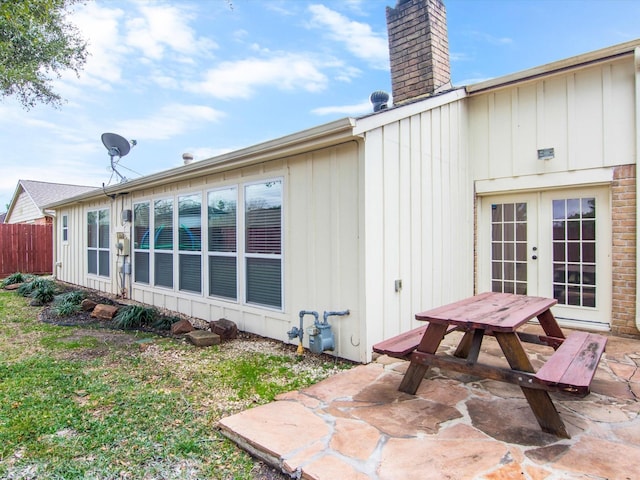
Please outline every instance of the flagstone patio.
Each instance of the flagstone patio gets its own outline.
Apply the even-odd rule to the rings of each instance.
[[[358,366],[303,390],[280,395],[276,401],[221,420],[218,426],[223,433],[251,453],[295,478],[320,480],[491,479],[639,479],[640,473],[640,339],[610,337],[607,348],[592,384],[591,394],[583,399],[553,394],[553,400],[572,438],[561,439],[541,431],[519,387],[514,385],[431,369],[414,397],[396,390],[409,363],[383,356],[371,364]],[[485,362],[506,362],[495,339],[486,339],[480,358]],[[537,369],[552,351],[549,347],[527,346]],[[459,340],[454,332],[444,340],[442,348],[452,349]]]

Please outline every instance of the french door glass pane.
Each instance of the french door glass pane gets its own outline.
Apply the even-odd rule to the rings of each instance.
[[[493,204],[491,218],[491,233],[492,291],[497,292],[527,294],[527,204],[523,202],[515,203]]]
[[[594,197],[553,200],[553,286],[554,296],[560,304],[587,307],[596,307],[596,260],[595,256],[596,248],[596,202]]]

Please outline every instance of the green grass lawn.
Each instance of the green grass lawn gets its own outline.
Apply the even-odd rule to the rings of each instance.
[[[299,361],[291,348],[276,342],[239,340],[200,350],[178,340],[137,333],[75,327],[62,327],[40,322],[37,318],[38,308],[28,306],[28,300],[13,293],[0,291],[0,478],[82,479],[188,479],[192,478],[253,479],[254,460],[217,432],[215,423],[222,417],[271,400],[279,393],[304,387],[330,375],[347,365],[320,359]]]

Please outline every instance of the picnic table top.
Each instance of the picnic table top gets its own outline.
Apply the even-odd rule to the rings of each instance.
[[[504,293],[486,292],[466,299],[416,314],[415,319],[422,321],[459,326],[465,329],[480,329],[490,332],[513,332],[519,327],[531,319],[547,311],[551,307],[557,303],[557,299]]]

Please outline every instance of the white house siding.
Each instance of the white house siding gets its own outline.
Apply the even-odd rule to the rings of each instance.
[[[57,210],[57,227],[58,233],[57,258],[62,264],[58,269],[58,279],[115,294],[121,290],[116,277],[120,264],[113,245],[111,251],[111,279],[107,280],[86,274],[86,211],[97,208],[111,207],[111,232],[123,231],[130,237],[132,233],[131,224],[123,224],[120,217],[122,209],[132,209],[134,203],[193,193],[201,193],[205,212],[207,191],[232,185],[242,188],[243,184],[272,179],[283,179],[283,311],[208,297],[206,241],[203,237],[202,271],[203,283],[202,294],[193,294],[171,289],[133,283],[128,278],[126,286],[130,297],[141,302],[209,321],[224,317],[237,323],[239,329],[288,342],[287,330],[299,325],[299,310],[317,310],[321,318],[325,310],[350,310],[350,316],[330,318],[336,341],[335,355],[357,361],[365,361],[365,342],[360,339],[364,322],[360,288],[361,270],[360,240],[362,236],[360,219],[361,181],[359,174],[360,144],[355,140],[339,145],[252,166],[201,176],[189,181],[169,183],[119,196],[113,201],[108,198],[80,206]],[[61,217],[69,214],[69,240],[65,246],[61,240]],[[304,347],[308,347],[307,327],[312,324],[312,316],[304,319]],[[203,233],[207,226],[203,219]]]
[[[56,252],[56,268],[55,273],[58,279],[65,282],[101,291],[115,294],[119,292],[117,281],[115,275],[117,258],[112,248],[110,256],[110,278],[87,274],[87,210],[108,209],[110,213],[110,228],[112,233],[117,223],[116,210],[123,205],[122,200],[113,200],[105,196],[102,198],[85,204],[63,209],[57,211],[55,224],[56,240],[55,244]],[[68,242],[62,242],[62,215],[68,215]]]
[[[23,190],[19,195],[13,208],[10,213],[10,217],[6,219],[6,223],[32,223],[43,216],[29,195]]]
[[[510,86],[472,95],[469,99],[470,160],[475,180],[483,180],[576,171],[635,163],[635,83],[633,57],[630,55],[607,63],[593,65]],[[537,149],[554,148],[555,158],[548,160],[537,160]]]
[[[86,269],[84,261],[86,257],[79,253],[84,249],[85,241],[86,215],[83,215],[83,210],[79,208],[69,208],[56,212],[55,225],[55,255],[56,263],[54,273],[58,279],[72,284],[81,285],[85,285]],[[68,223],[68,239],[65,243],[62,239],[62,216],[67,215]]]
[[[365,287],[368,351],[373,344],[419,325],[413,316],[417,313],[473,294],[473,189],[466,158],[465,106],[459,91],[440,99],[432,99],[439,104],[434,107],[430,101],[399,108],[390,113],[364,119],[357,127],[365,137],[365,245],[364,258],[366,272]],[[396,293],[396,280],[402,281],[402,288]],[[384,124],[386,117],[393,120]]]
[[[483,208],[490,205],[483,206],[482,197],[486,195],[535,193],[543,199],[546,192],[554,192],[561,188],[569,196],[592,195],[596,187],[605,188],[605,198],[598,205],[606,205],[607,213],[624,205],[609,204],[610,189],[613,181],[615,167],[634,164],[636,160],[636,82],[633,55],[631,53],[615,58],[592,62],[525,80],[491,87],[485,91],[473,88],[468,100],[469,112],[469,159],[473,172],[476,193],[481,197],[477,205],[480,219]],[[599,247],[599,283],[608,296],[602,303],[601,323],[611,320],[611,276],[617,275],[611,264],[611,226],[608,218],[608,231],[598,237],[605,240]],[[481,284],[486,285],[490,259],[484,250],[479,252],[478,275]],[[540,222],[536,246],[551,237],[551,222]],[[544,160],[537,159],[537,150],[545,148],[554,148],[554,159]],[[551,295],[550,281],[538,285],[543,287],[538,294]],[[486,246],[485,228],[478,233],[479,243]],[[546,265],[542,262],[540,268],[541,275]],[[549,262],[547,278],[551,277]]]

